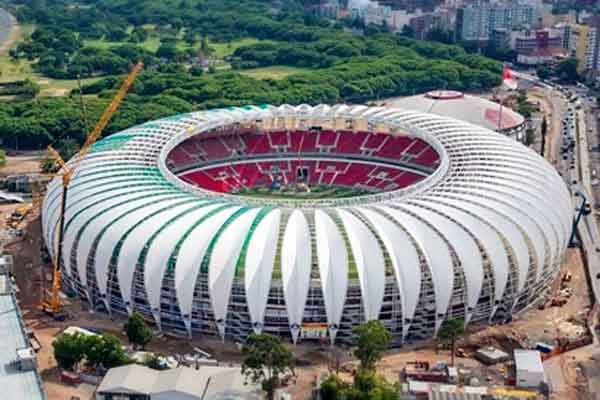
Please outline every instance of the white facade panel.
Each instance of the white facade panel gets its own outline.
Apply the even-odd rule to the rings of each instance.
[[[260,331],[264,321],[264,315],[267,304],[276,253],[280,227],[281,214],[281,210],[273,210],[266,215],[256,228],[249,242],[246,256],[244,274],[245,287],[249,312],[253,326],[255,326],[255,330]]]
[[[344,225],[352,250],[360,282],[365,320],[377,320],[381,309],[385,287],[385,267],[382,250],[376,238],[370,231],[364,223],[359,220],[356,216],[345,210],[339,209],[338,213]]]
[[[191,314],[194,295],[194,291],[198,278],[202,261],[206,255],[206,251],[211,241],[221,227],[233,214],[239,210],[239,207],[230,207],[213,215],[196,225],[187,235],[177,239],[181,240],[179,251],[176,255],[175,276],[175,287],[179,303],[180,310],[185,321],[188,322]]]
[[[227,226],[217,241],[210,256],[210,262],[208,268],[208,277],[210,297],[216,322],[221,331],[221,335],[224,335],[224,325],[221,325],[221,321],[225,322],[232,284],[237,264],[244,240],[253,222],[260,210],[259,207],[248,211],[242,214],[232,223]]]
[[[285,301],[288,314],[288,320],[291,328],[294,341],[297,340],[298,330],[302,322],[303,315],[310,283],[311,261],[312,255],[309,226],[305,216],[301,211],[295,210],[291,215],[286,226],[282,244],[281,267],[281,271]]]
[[[414,316],[418,301],[421,289],[421,265],[418,252],[410,237],[400,228],[382,215],[373,210],[361,207],[360,212],[366,216],[377,231],[383,242],[391,258],[400,293],[402,306],[403,320],[403,337],[407,335],[410,325],[410,321]]]
[[[348,285],[348,257],[345,242],[338,228],[332,218],[325,212],[321,210],[315,210],[315,229],[316,235],[317,255],[328,324],[330,328],[330,337],[334,341],[337,327],[340,323],[345,302]]]

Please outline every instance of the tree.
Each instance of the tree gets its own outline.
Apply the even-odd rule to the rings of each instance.
[[[39,93],[41,89],[39,85],[35,82],[29,79],[25,79],[23,82],[22,90],[21,95],[25,98],[30,99],[36,97]]]
[[[335,374],[331,375],[321,383],[320,395],[323,400],[395,400],[399,398],[399,387],[395,385],[388,383],[384,377],[371,370],[360,369],[355,373],[353,383],[349,384],[343,381]]]
[[[169,60],[176,58],[178,51],[175,44],[171,42],[165,42],[167,43],[162,43],[158,49],[157,48],[156,55],[157,57],[162,58]]]
[[[189,70],[190,74],[195,77],[198,77],[203,75],[204,73],[204,71],[201,65],[193,65]]]
[[[63,139],[57,142],[56,149],[64,160],[67,161],[73,157],[74,155],[78,153],[79,149],[79,145],[75,139],[71,138],[66,138],[68,139]]]
[[[548,79],[551,75],[552,74],[552,70],[545,64],[539,64],[536,68],[536,73],[539,78],[543,80],[544,80]]]
[[[427,40],[437,41],[442,43],[449,44],[453,44],[454,40],[454,36],[455,36],[453,31],[439,26],[435,26],[427,35]]]
[[[579,79],[579,75],[577,70],[578,62],[577,58],[569,58],[560,62],[556,67],[556,75],[563,81],[569,83],[573,83]]]
[[[57,170],[57,166],[54,159],[49,156],[45,156],[47,157],[43,157],[40,161],[40,170],[44,173],[49,173],[56,172]]]
[[[147,326],[143,317],[139,312],[133,312],[124,326],[129,342],[135,347],[139,347],[143,349],[152,339],[153,335],[151,329]]]
[[[387,347],[391,339],[391,335],[389,331],[380,321],[372,320],[358,326],[354,328],[354,333],[358,335],[357,344],[354,354],[360,361],[360,368],[367,370],[374,370],[375,364],[379,361]]]
[[[193,30],[189,28],[186,28],[184,35],[184,41],[190,46],[192,46],[196,41],[196,32]]]
[[[451,345],[451,365],[454,366],[455,346],[455,342],[457,337],[461,335],[465,332],[465,323],[464,319],[461,318],[457,319],[453,319],[445,320],[442,324],[438,333],[439,338],[446,342],[450,341]]]
[[[404,25],[401,30],[401,31],[400,35],[409,38],[414,38],[415,33],[413,28],[409,25]]]
[[[86,349],[85,336],[79,333],[73,334],[63,334],[57,337],[52,343],[54,356],[60,368],[68,370],[75,370],[80,362],[84,359]]]
[[[130,41],[138,43],[143,42],[147,40],[149,35],[148,31],[143,27],[139,26],[141,27],[135,27],[130,36]]]
[[[4,150],[0,150],[0,168],[6,166],[6,152]]]
[[[289,373],[294,374],[294,356],[292,352],[282,344],[279,338],[268,334],[251,334],[242,349],[244,360],[242,364],[242,372],[246,378],[255,383],[261,383],[263,390],[267,393],[268,399],[274,399],[274,391],[278,386],[280,376]]]
[[[212,50],[209,46],[208,41],[206,36],[203,36],[201,40],[201,48],[202,52],[206,55],[210,54]]]
[[[129,359],[122,346],[121,342],[117,337],[107,334],[102,335],[90,335],[86,337],[84,341],[85,353],[85,358],[86,364],[95,368],[101,367],[108,369],[123,365],[128,363]]]
[[[323,400],[340,400],[347,397],[344,394],[349,388],[349,385],[341,380],[337,375],[332,374],[322,382],[320,390],[321,398]]]
[[[525,145],[529,146],[533,144],[535,141],[535,133],[534,129],[527,129],[525,133]]]
[[[540,154],[543,158],[544,157],[545,151],[545,147],[547,131],[547,120],[545,116],[544,115],[541,125],[541,138],[542,138]]]

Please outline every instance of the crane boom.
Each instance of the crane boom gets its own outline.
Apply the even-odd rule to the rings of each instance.
[[[140,60],[132,69],[91,132],[89,132],[83,145],[72,161],[68,165],[63,159],[58,152],[52,146],[48,146],[49,153],[62,170],[58,171],[62,178],[62,190],[60,207],[58,237],[53,265],[53,271],[51,297],[49,301],[44,300],[41,306],[42,310],[51,314],[56,318],[60,318],[60,299],[61,265],[63,247],[65,214],[68,189],[71,179],[77,170],[81,162],[89,152],[94,143],[98,140],[113,115],[118,109],[131,86],[144,66]]]
[[[130,88],[140,72],[143,68],[143,62],[139,61],[132,69],[128,75],[104,112],[91,132],[89,132],[83,145],[72,161],[69,166],[52,146],[48,146],[48,150],[53,158],[62,169],[63,180],[68,184],[80,163],[90,150],[92,146],[99,138],[115,112],[116,112]]]
[[[74,171],[78,166],[81,161],[87,154],[93,144],[97,141],[110,120],[121,104],[124,98],[143,67],[143,62],[139,61],[133,68],[126,78],[109,105],[94,128],[87,136],[84,144],[78,154],[72,169]]]

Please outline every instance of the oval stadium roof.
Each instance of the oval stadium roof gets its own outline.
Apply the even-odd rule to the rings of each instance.
[[[178,321],[189,333],[213,329],[221,335],[248,334],[248,330],[284,332],[297,341],[303,322],[325,323],[331,340],[355,323],[378,318],[389,322],[400,341],[409,336],[432,337],[445,319],[457,316],[487,322],[502,308],[507,316],[529,304],[549,283],[558,270],[566,250],[572,222],[572,207],[569,192],[554,168],[532,150],[500,134],[458,120],[425,113],[379,107],[286,105],[221,109],[174,116],[133,127],[99,141],[81,163],[70,184],[66,208],[62,266],[64,279],[91,301],[121,313],[139,309],[158,323]],[[167,155],[178,145],[193,136],[209,132],[225,132],[232,127],[314,131],[316,126],[328,124],[343,134],[352,135],[347,126],[385,134],[418,138],[428,143],[441,156],[438,168],[419,183],[393,191],[320,201],[260,199],[215,192],[184,182],[166,166]],[[43,234],[51,254],[55,254],[62,180],[57,176],[48,186],[42,213]],[[394,315],[383,314],[392,289],[397,292]],[[243,324],[228,325],[233,311]],[[446,100],[461,109],[459,101],[474,104],[469,96],[466,100]]]

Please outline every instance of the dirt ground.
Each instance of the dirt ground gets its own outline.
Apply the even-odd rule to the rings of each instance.
[[[15,43],[19,39],[21,27],[20,26],[13,17],[13,22],[10,33],[8,37],[4,42],[0,43],[0,56],[4,56]]]
[[[558,335],[563,336],[574,336],[577,332],[579,323],[585,326],[585,319],[590,309],[591,305],[589,290],[587,285],[586,274],[579,250],[573,249],[567,250],[567,256],[562,268],[563,272],[569,271],[572,277],[567,286],[573,290],[573,294],[568,300],[566,304],[560,307],[547,307],[541,310],[536,307],[532,307],[517,315],[510,324],[504,325],[490,326],[472,335],[470,339],[474,341],[482,340],[496,336],[514,335],[525,344],[535,345],[536,341],[554,345]],[[574,317],[574,322],[568,321]]]
[[[23,174],[28,173],[33,173],[40,172],[39,168],[40,156],[39,152],[28,152],[17,155],[10,155],[10,150],[8,156],[7,154],[6,160],[6,164],[0,172],[3,175]]]

